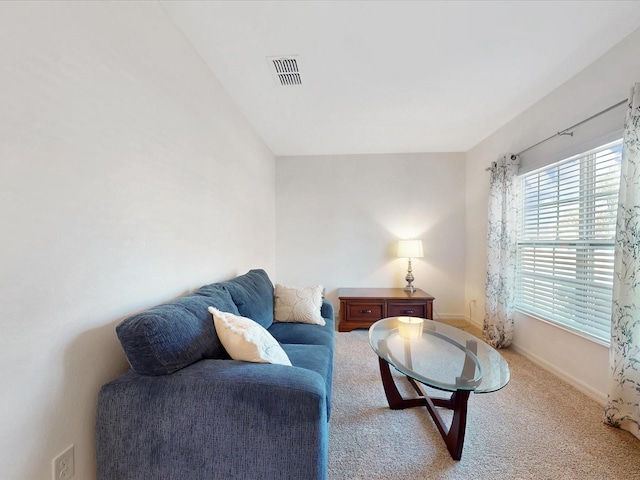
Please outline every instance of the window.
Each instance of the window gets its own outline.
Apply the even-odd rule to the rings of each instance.
[[[614,248],[622,141],[618,140],[606,145],[521,176],[519,182],[521,205],[518,229],[516,292],[516,308],[523,312],[560,325],[572,331],[608,343],[610,336]]]

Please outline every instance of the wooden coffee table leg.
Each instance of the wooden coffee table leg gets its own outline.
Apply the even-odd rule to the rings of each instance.
[[[472,391],[466,390],[458,390],[452,393],[451,398],[438,398],[428,396],[420,384],[412,379],[407,377],[421,397],[412,399],[404,399],[399,392],[392,376],[388,362],[379,357],[379,364],[383,386],[389,405],[390,409],[401,409],[419,406],[423,406],[427,408],[439,431],[444,440],[450,454],[454,460],[460,460],[462,453],[466,428],[468,398]],[[436,407],[446,408],[454,411],[450,427],[446,426]]]
[[[458,390],[452,394],[451,398],[453,414],[453,418],[450,427],[446,433],[446,435],[441,431],[449,452],[454,460],[460,460],[462,453],[466,429],[467,411],[467,405],[469,396],[471,392],[468,390]]]
[[[379,364],[383,386],[389,406],[392,410],[399,409],[403,409],[418,406],[426,406],[426,402],[424,398],[404,399],[399,392],[392,376],[388,362],[379,357]]]

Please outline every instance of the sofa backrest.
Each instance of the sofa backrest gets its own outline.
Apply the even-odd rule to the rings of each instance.
[[[267,329],[272,325],[274,312],[274,287],[266,272],[261,269],[254,269],[229,281],[222,283],[229,291],[234,302],[241,316],[249,318],[255,321]]]
[[[212,306],[222,311],[238,314],[254,320],[267,328],[273,321],[273,286],[264,270],[251,270],[247,274],[237,277],[230,281],[205,285],[193,293],[127,318],[116,327],[117,334],[130,365],[135,372],[145,375],[167,375],[205,358],[229,358],[216,333],[212,317],[207,308]]]

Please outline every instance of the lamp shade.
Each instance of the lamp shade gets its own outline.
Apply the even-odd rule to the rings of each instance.
[[[397,256],[403,258],[423,258],[423,248],[421,240],[400,240],[398,243],[398,249]]]

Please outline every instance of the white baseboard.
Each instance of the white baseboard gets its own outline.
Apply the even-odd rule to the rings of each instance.
[[[604,406],[606,403],[607,395],[586,384],[580,380],[538,356],[527,350],[512,343],[511,348],[517,352],[538,365],[544,369],[558,377],[592,399]]]
[[[600,404],[605,406],[607,397],[606,393],[601,392],[588,385],[570,374],[529,351],[515,344],[511,344],[511,348],[542,368],[556,376]],[[440,313],[434,312],[434,320],[463,320],[468,322],[472,325],[482,330],[484,324],[481,320],[471,318],[467,315]]]
[[[465,320],[469,322],[471,325],[476,327],[480,329],[481,331],[483,328],[483,322],[484,321],[471,318],[469,316],[465,316]]]
[[[547,371],[558,377],[578,390],[599,403],[604,406],[606,403],[607,397],[606,393],[601,392],[588,385],[567,372],[548,362],[524,348],[512,343],[511,348],[523,356]],[[483,322],[472,319],[467,316],[464,318],[471,324],[482,330],[483,326]]]
[[[433,316],[434,320],[442,319],[443,320],[466,320],[466,318],[464,315],[456,314],[439,313],[434,311]]]

